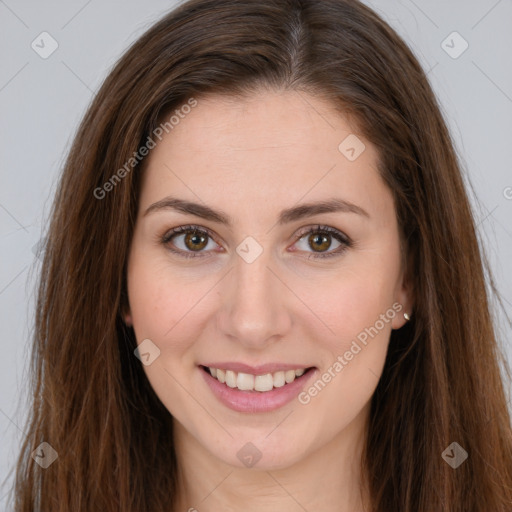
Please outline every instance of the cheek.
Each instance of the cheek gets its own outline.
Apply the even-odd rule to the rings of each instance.
[[[393,308],[393,285],[391,273],[369,271],[352,273],[338,280],[336,286],[332,285],[327,288],[327,292],[315,299],[319,309],[319,315],[332,330],[331,336],[316,338],[328,355],[322,362],[322,368],[317,383],[311,391],[310,396],[316,411],[332,410],[330,413],[341,421],[352,416],[371,398],[380,377],[386,356],[391,328],[391,322],[396,313]],[[343,407],[331,409],[334,403]]]
[[[331,315],[326,322],[335,334],[331,336],[315,338],[324,355],[318,377],[299,397],[299,402],[308,416],[315,418],[319,429],[324,429],[323,435],[334,436],[354,419],[371,399],[381,376],[386,357],[394,312],[388,302],[383,300],[380,294],[370,295],[367,288],[343,288],[343,292],[333,297],[337,307],[327,303],[323,306],[329,309]]]
[[[212,282],[205,276],[191,279],[182,273],[171,271],[168,261],[159,257],[152,258],[142,252],[135,255],[130,262],[128,274],[128,292],[134,332],[139,344],[145,339],[150,339],[161,350],[157,363],[144,367],[155,389],[166,389],[168,394],[174,394],[174,380],[161,372],[170,372],[181,380],[187,377],[189,371],[195,366],[194,349],[196,342],[201,336],[210,315],[209,293],[211,294]]]
[[[166,408],[174,415],[187,409],[186,399],[183,395],[182,383],[187,380],[192,364],[189,354],[193,339],[197,338],[196,331],[201,328],[194,313],[198,310],[196,305],[201,294],[198,286],[188,286],[180,281],[180,277],[169,272],[169,266],[156,259],[150,259],[147,254],[133,253],[128,269],[128,293],[134,332],[139,345],[144,339],[149,339],[159,348],[159,355],[151,364],[143,367],[151,386]]]
[[[177,301],[177,295],[176,290],[162,282],[162,275],[151,270],[151,265],[147,265],[142,262],[135,261],[131,267],[128,276],[128,293],[133,322],[136,332],[140,331],[144,337],[155,338],[161,338],[167,330],[171,328],[175,320],[176,309],[173,307]]]
[[[186,312],[193,305],[193,290],[197,290],[197,283],[191,287],[184,283],[180,274],[171,272],[172,267],[158,248],[146,247],[142,241],[137,241],[128,263],[128,293],[131,311],[134,325],[150,327],[153,335],[161,338]]]
[[[319,315],[330,328],[333,342],[333,349],[342,349],[367,328],[374,325],[379,319],[381,314],[385,314],[392,306],[393,294],[392,283],[381,276],[375,276],[368,273],[354,274],[336,280],[336,285],[332,280],[330,286],[324,287],[322,293],[316,292],[310,300],[314,305]],[[386,330],[390,330],[386,321]]]
[[[318,308],[318,314],[329,327],[332,332],[326,336],[317,336],[316,341],[324,353],[319,378],[310,390],[306,390],[307,395],[301,403],[311,400],[310,412],[321,415],[328,411],[329,418],[324,419],[338,424],[352,419],[371,397],[378,383],[385,361],[391,330],[391,322],[396,313],[393,309],[393,296],[392,275],[380,272],[362,271],[346,275],[324,289],[325,293],[312,297]],[[336,403],[340,407],[332,407]]]
[[[131,257],[128,269],[128,293],[131,312],[135,329],[140,331],[144,337],[153,337],[161,341],[165,340],[198,301],[201,286],[197,284],[185,283],[180,276],[170,272],[168,263],[160,257],[152,257],[137,251]]]

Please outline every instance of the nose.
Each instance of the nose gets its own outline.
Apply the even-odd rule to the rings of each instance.
[[[282,338],[289,330],[292,324],[291,317],[291,293],[283,283],[284,279],[279,274],[271,260],[269,251],[265,251],[254,261],[249,263],[237,254],[234,255],[233,269],[222,282],[222,287],[220,291],[222,302],[218,312],[217,323],[221,333],[234,339],[239,343],[253,349],[262,348]]]

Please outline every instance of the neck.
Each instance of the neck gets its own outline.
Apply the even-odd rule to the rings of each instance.
[[[367,508],[367,495],[361,477],[361,457],[366,429],[369,407],[365,407],[352,423],[325,443],[305,454],[297,461],[285,467],[275,468],[239,468],[226,463],[214,456],[191,435],[179,422],[175,421],[174,436],[179,472],[178,477],[179,485],[176,512],[205,512],[215,510],[257,512],[295,512],[301,510],[321,510],[325,512],[364,512]]]

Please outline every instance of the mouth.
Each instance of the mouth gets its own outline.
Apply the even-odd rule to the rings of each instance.
[[[210,389],[219,401],[231,409],[241,412],[268,412],[280,408],[294,399],[317,371],[316,367],[303,367],[283,369],[271,372],[257,374],[199,365],[198,367]]]
[[[216,379],[221,383],[233,389],[236,388],[241,391],[267,392],[290,384],[304,375],[308,372],[314,369],[314,367],[283,370],[270,373],[270,372],[260,375],[256,375],[249,373],[239,372],[217,368],[207,367],[201,365],[201,368],[212,377]]]

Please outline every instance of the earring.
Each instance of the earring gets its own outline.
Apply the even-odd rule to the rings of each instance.
[[[405,317],[406,321],[409,321],[410,319],[410,317],[408,313],[404,313],[404,319]]]

